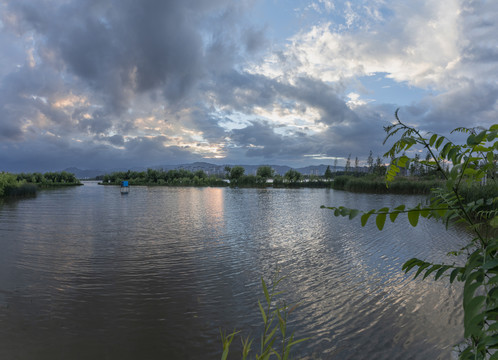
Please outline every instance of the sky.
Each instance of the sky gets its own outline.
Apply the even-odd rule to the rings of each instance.
[[[456,127],[487,127],[498,122],[498,1],[424,0],[140,0],[0,0],[0,171],[58,171],[70,167],[85,169],[130,168],[180,164],[202,161],[218,164],[269,164],[299,167],[308,165],[344,163],[349,154],[364,164],[371,150],[375,157],[386,152],[384,127],[395,121],[394,112],[398,107],[400,118],[417,129],[447,135]]]

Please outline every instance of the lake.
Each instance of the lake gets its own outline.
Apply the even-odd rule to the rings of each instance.
[[[460,284],[449,285],[447,280],[415,279],[401,271],[402,263],[415,256],[425,260],[454,262],[445,255],[466,242],[466,233],[423,218],[416,229],[411,227],[402,215],[395,224],[387,222],[383,231],[378,231],[373,217],[364,228],[358,219],[336,218],[331,211],[319,207],[343,205],[367,210],[404,203],[414,205],[422,198],[413,196],[357,194],[327,189],[245,189],[211,188],[133,187],[128,195],[121,195],[118,187],[100,185],[86,181],[84,186],[42,191],[34,198],[0,203],[0,359],[219,359],[221,354],[220,328],[229,332],[235,328],[258,338],[261,321],[257,301],[264,300],[260,278],[270,279],[278,268],[285,277],[280,286],[285,302],[301,304],[290,316],[289,326],[299,337],[313,337],[295,347],[295,358],[315,359],[453,359],[453,346],[463,338]],[[234,355],[239,343],[238,338],[234,343]]]

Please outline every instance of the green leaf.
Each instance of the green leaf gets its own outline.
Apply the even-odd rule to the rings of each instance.
[[[294,341],[293,341],[287,345],[291,346],[299,343],[300,343],[304,341],[306,341],[312,338],[308,337],[308,338],[304,338]]]
[[[405,167],[407,163],[409,160],[410,159],[406,156],[404,155],[400,157],[397,161],[397,165],[401,167]]]
[[[458,274],[459,274],[461,269],[459,268],[457,268],[453,270],[450,275],[450,283],[454,283],[453,282]]]
[[[395,212],[391,212],[389,215],[391,222],[395,222],[396,218],[398,217],[399,213],[398,211],[394,211]]]
[[[423,279],[427,278],[431,273],[440,268],[441,268],[442,265],[435,265],[433,266],[426,271],[423,277]]]
[[[463,302],[464,308],[471,302],[474,297],[475,292],[482,284],[478,282],[474,282],[469,285],[466,284],[464,287]]]
[[[275,338],[273,338],[278,328],[276,325],[271,332],[266,336],[266,340],[265,340],[263,345],[266,346],[270,342],[269,346],[271,347],[273,343],[275,340]]]
[[[425,264],[421,265],[414,276],[414,279],[418,277],[418,276],[423,270],[431,265],[430,263],[423,263]]]
[[[473,134],[471,134],[467,139],[467,145],[471,146],[473,145],[477,145],[478,143],[477,141],[477,144],[475,140],[476,136]]]
[[[451,142],[447,142],[441,151],[440,154],[443,158],[447,158],[446,157],[449,151],[452,147],[452,146]]]
[[[351,209],[349,214],[349,218],[350,220],[356,217],[360,212],[359,210],[355,209]]]
[[[403,264],[402,269],[406,273],[412,269],[415,266],[424,262],[416,258],[411,258]]]
[[[437,134],[433,134],[430,139],[429,141],[429,145],[431,146],[433,145],[437,138]]]
[[[488,151],[486,157],[487,157],[487,161],[490,163],[493,163],[494,157],[494,155],[492,151]]]
[[[268,304],[270,304],[270,298],[266,284],[263,278],[261,278],[262,286],[264,292],[265,298]]]
[[[258,299],[258,304],[263,320],[263,321],[266,325],[267,321],[267,317],[265,311],[262,306],[260,301]]]
[[[366,224],[368,220],[372,213],[370,212],[366,213],[364,213],[361,217],[361,225],[364,227]]]
[[[410,210],[408,213],[408,219],[410,223],[413,227],[416,227],[418,223],[420,212],[419,210]]]
[[[485,139],[487,131],[485,130],[481,131],[477,136],[476,134],[475,141],[478,145],[480,143]]]
[[[447,159],[451,160],[455,165],[456,159],[457,154],[458,156],[458,148],[456,147],[454,147],[450,149],[447,156]]]
[[[485,315],[482,311],[484,301],[486,300],[486,296],[476,296],[469,301],[466,305],[464,303],[464,326],[465,332],[464,336],[468,337],[472,335],[478,336],[482,333],[482,329],[479,325],[482,321]]]
[[[386,219],[386,213],[381,213],[377,215],[376,220],[376,224],[378,229],[381,230],[383,229]]]
[[[430,210],[428,209],[423,209],[420,211],[420,215],[425,218],[427,218],[430,213]]]
[[[435,146],[437,150],[438,148],[439,150],[439,148],[443,142],[444,141],[444,137],[442,135],[437,141]]]
[[[491,219],[489,223],[491,227],[496,228],[498,228],[498,215],[496,216],[492,219]]]
[[[498,331],[498,322],[494,322],[496,323],[491,324],[488,329],[488,332],[494,332]]]
[[[494,259],[486,262],[482,265],[482,269],[487,270],[493,269],[497,267],[498,267],[498,259]]]
[[[446,265],[445,265],[441,267],[437,272],[435,276],[435,280],[438,280],[444,273],[444,272],[450,268],[450,266]]]

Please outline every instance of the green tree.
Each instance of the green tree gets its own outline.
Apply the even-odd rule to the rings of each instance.
[[[230,178],[231,167],[227,165],[224,168],[225,173],[225,177],[228,178]]]
[[[18,184],[17,177],[13,174],[4,172],[0,172],[0,197],[5,195],[8,190],[17,186],[18,186]]]
[[[420,175],[420,156],[417,152],[414,157],[412,162],[410,164],[410,173],[413,177],[415,175]]]
[[[377,156],[374,167],[373,168],[373,173],[377,175],[384,175],[386,170],[386,169],[380,157],[381,156]]]
[[[257,171],[256,175],[261,177],[265,179],[273,178],[274,174],[274,169],[271,168],[271,166],[260,166],[257,170]]]
[[[298,171],[294,169],[290,169],[285,173],[284,178],[287,182],[297,182],[301,180],[302,176],[302,174]]]
[[[330,180],[332,177],[332,173],[330,169],[330,166],[327,166],[326,170],[324,174],[324,178],[328,180]]]
[[[245,169],[241,166],[235,166],[230,169],[230,173],[229,178],[231,181],[236,182],[244,175],[245,171]]]
[[[345,172],[348,173],[351,171],[351,154],[349,154],[345,165]]]
[[[367,160],[368,168],[368,172],[371,173],[373,172],[373,166],[374,162],[372,150],[370,150],[369,155]]]
[[[194,172],[194,178],[196,175],[199,179],[203,179],[207,178],[207,174],[202,170],[196,170],[198,171]]]
[[[468,137],[465,144],[454,144],[447,137],[436,134],[425,134],[401,122],[396,111],[395,115],[397,122],[385,128],[387,133],[386,140],[394,136],[401,136],[384,156],[392,159],[385,176],[387,186],[391,183],[402,168],[406,168],[413,159],[402,153],[414,146],[426,149],[430,155],[424,164],[432,171],[438,172],[445,180],[445,187],[433,190],[433,196],[429,205],[419,204],[408,209],[404,204],[394,208],[374,209],[367,212],[343,207],[330,207],[336,216],[347,216],[351,219],[361,214],[361,225],[365,225],[370,217],[375,217],[375,223],[379,230],[383,229],[387,218],[394,222],[400,214],[407,214],[410,225],[417,226],[420,218],[433,218],[441,220],[447,224],[454,221],[465,224],[474,236],[465,247],[449,254],[464,257],[465,265],[457,266],[454,262],[437,264],[414,258],[405,262],[402,268],[406,272],[417,268],[414,277],[422,275],[424,279],[433,274],[435,280],[448,277],[450,282],[457,280],[463,282],[464,342],[460,347],[459,359],[498,359],[498,280],[498,199],[497,195],[498,183],[492,184],[493,193],[468,202],[462,195],[466,187],[479,187],[482,181],[491,169],[496,172],[496,166],[498,146],[498,124],[493,125],[488,129],[478,132],[473,129],[458,128],[453,131],[468,133]],[[452,166],[448,173],[444,168],[445,162],[450,162]]]

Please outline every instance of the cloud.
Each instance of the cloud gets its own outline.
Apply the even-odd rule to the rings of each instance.
[[[9,10],[21,20],[19,25],[24,31],[34,30],[38,38],[37,46],[41,49],[40,54],[56,54],[52,58],[46,57],[42,61],[51,62],[55,67],[60,60],[66,69],[102,95],[107,97],[112,109],[119,112],[127,108],[130,98],[135,92],[143,92],[161,87],[166,98],[173,101],[187,94],[196,79],[201,75],[202,51],[202,41],[199,29],[193,26],[205,7],[197,1],[184,2],[147,0],[138,3],[134,1],[123,1],[116,7],[111,1],[89,2],[72,1],[57,4],[45,1],[34,2],[30,1],[10,2]]]
[[[350,121],[357,121],[356,111],[349,111],[342,102],[341,89],[325,90],[327,86],[342,84],[344,89],[356,85],[358,79],[364,76],[383,73],[397,83],[428,90],[427,97],[412,106],[411,121],[424,127],[448,131],[455,124],[490,124],[497,119],[496,97],[498,66],[498,40],[495,35],[498,30],[498,26],[493,19],[498,15],[498,4],[491,2],[484,3],[454,0],[444,3],[426,0],[415,3],[393,2],[358,2],[344,9],[346,17],[351,19],[349,32],[331,21],[297,33],[281,51],[267,57],[264,63],[253,64],[249,69],[252,73],[277,80],[285,79],[303,94],[308,90],[310,95],[305,102],[321,109],[323,121],[327,123],[349,116]],[[414,113],[421,113],[423,117],[416,117]],[[353,22],[361,25],[352,26]]]
[[[163,163],[225,156],[234,163],[246,160],[296,163],[313,159],[309,155],[318,154],[327,157],[366,156],[371,148],[376,155],[382,153],[383,126],[393,120],[396,98],[388,105],[375,100],[375,92],[361,79],[374,74],[382,80],[386,76],[395,97],[396,83],[406,89],[422,89],[427,95],[400,110],[402,118],[424,130],[447,132],[456,126],[474,126],[495,123],[498,113],[498,50],[497,25],[498,5],[493,2],[423,0],[415,3],[359,0],[344,3],[316,0],[292,21],[306,24],[283,43],[267,37],[275,24],[259,21],[252,12],[254,1],[202,0],[173,1],[147,0],[100,1],[0,0],[0,46],[5,50],[0,57],[0,148],[12,156],[0,156],[1,166],[46,166],[52,169],[67,165]]]

